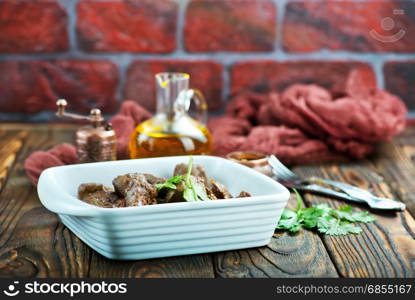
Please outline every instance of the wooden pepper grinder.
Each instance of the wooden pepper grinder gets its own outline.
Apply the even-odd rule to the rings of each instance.
[[[76,143],[78,158],[80,163],[94,162],[116,160],[116,135],[110,123],[104,122],[104,119],[100,110],[95,108],[90,110],[90,116],[85,116],[66,112],[67,102],[65,99],[59,99],[56,103],[58,108],[56,115],[59,117],[68,117],[74,119],[90,121],[90,124],[79,128],[76,133]]]

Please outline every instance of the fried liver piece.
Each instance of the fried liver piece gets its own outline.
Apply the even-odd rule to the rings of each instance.
[[[165,203],[182,202],[184,201],[183,197],[183,193],[186,187],[184,182],[183,181],[176,185],[176,189],[164,189],[160,191],[159,192],[159,198],[160,202]]]
[[[191,175],[197,177],[201,177],[204,182],[205,186],[207,186],[208,180],[204,169],[203,166],[196,164],[192,166]],[[187,172],[188,165],[183,163],[176,165],[176,166],[173,173],[173,176],[181,175],[185,175]]]
[[[164,179],[156,177],[150,174],[131,173],[116,177],[113,181],[113,184],[117,193],[124,197],[126,201],[126,206],[139,206],[157,204],[157,190],[155,184],[164,182]]]
[[[214,195],[215,195],[217,199],[226,199],[233,198],[233,197],[224,185],[211,179],[210,182],[211,186],[211,190]]]
[[[214,193],[213,192],[211,188],[207,187],[206,186],[206,191],[208,198],[212,200],[216,200],[218,199]]]
[[[164,178],[158,177],[151,174],[143,173],[142,175],[145,177],[148,182],[149,183],[154,185],[157,184],[163,183],[167,180]]]
[[[235,198],[238,198],[251,197],[253,196],[249,193],[245,191],[241,191],[240,194]]]
[[[105,186],[101,184],[91,183],[87,183],[85,184],[81,184],[78,189],[78,197],[83,201],[90,204],[97,206],[106,208],[119,207],[125,207],[125,200],[120,198],[113,190],[112,188]]]

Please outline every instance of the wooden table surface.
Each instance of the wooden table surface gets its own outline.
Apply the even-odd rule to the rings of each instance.
[[[113,261],[105,258],[88,247],[67,229],[58,219],[56,215],[46,210],[39,201],[35,188],[30,184],[23,168],[24,159],[34,150],[47,149],[59,143],[73,141],[74,125],[46,125],[0,124],[0,277],[192,277],[205,278],[220,277],[224,278],[235,277],[415,277],[415,129],[409,128],[391,143],[379,145],[376,154],[369,159],[351,163],[331,164],[294,168],[297,172],[310,175],[321,175],[328,178],[343,180],[372,190],[380,196],[392,197],[406,203],[407,211],[395,213],[375,213],[377,221],[368,225],[362,225],[363,231],[360,235],[337,236],[325,236],[309,231],[302,231],[298,234],[276,233],[268,246],[258,248],[207,254],[137,261]],[[345,202],[305,193],[304,200],[307,206],[317,203],[326,203],[337,208]],[[367,210],[365,206],[353,205],[355,209]],[[290,205],[294,205],[294,199],[290,198]]]

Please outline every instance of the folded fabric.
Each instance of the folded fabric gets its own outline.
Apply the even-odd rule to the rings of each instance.
[[[210,121],[215,143],[214,150],[221,155],[229,151],[244,150],[253,150],[277,155],[282,161],[289,164],[319,162],[350,158],[363,158],[373,151],[375,143],[389,140],[405,128],[407,111],[403,102],[397,97],[385,91],[376,89],[376,87],[363,85],[360,72],[352,71],[347,80],[344,95],[335,97],[326,89],[316,85],[295,84],[287,88],[280,94],[273,92],[261,95],[249,92],[237,95],[231,101],[226,111],[227,116]],[[242,121],[247,122],[244,126],[252,125],[250,130],[241,131]]]
[[[28,158],[24,161],[24,167],[29,178],[34,185],[38,185],[37,184],[39,177],[43,170],[52,167],[65,165],[70,164],[75,164],[78,160],[75,146],[70,144],[65,143],[56,146],[47,151],[36,151],[30,154]]]
[[[111,123],[116,134],[117,140],[117,159],[126,159],[129,157],[128,150],[128,145],[131,134],[137,125],[142,122],[150,118],[151,118],[152,114],[135,102],[126,100],[121,106],[120,112],[110,119],[110,123]]]
[[[247,120],[234,118],[227,116],[212,119],[209,122],[209,127],[212,131],[214,143],[214,154],[224,156],[228,153],[234,151],[256,151],[268,154],[273,154],[283,161],[288,164],[311,163],[321,160],[345,160],[342,156],[330,151],[325,143],[317,139],[311,139],[305,135],[301,130],[282,126],[252,126]]]

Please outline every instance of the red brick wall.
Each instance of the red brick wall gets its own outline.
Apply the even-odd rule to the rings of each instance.
[[[150,109],[154,108],[153,74],[162,71],[182,71],[191,73],[191,85],[205,92],[212,112],[221,112],[230,94],[249,89],[261,92],[280,90],[295,82],[315,82],[336,92],[341,90],[348,72],[353,68],[360,68],[367,73],[367,79],[401,96],[411,109],[415,111],[415,2],[411,0],[319,0],[75,0],[0,0],[0,121],[46,121],[52,117],[55,100],[60,97],[68,98],[71,109],[85,113],[92,107],[99,107],[109,114],[115,112],[123,99],[133,99]]]

